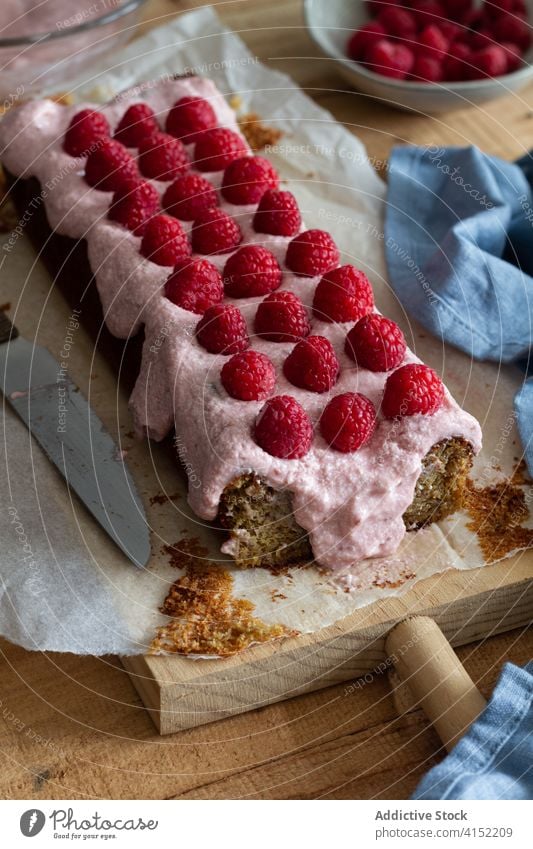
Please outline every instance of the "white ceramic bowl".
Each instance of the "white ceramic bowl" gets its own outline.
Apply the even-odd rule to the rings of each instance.
[[[336,61],[344,77],[359,90],[374,96],[389,104],[423,113],[442,112],[474,104],[478,105],[522,88],[533,78],[533,48],[526,53],[524,66],[512,73],[493,79],[484,79],[466,82],[424,83],[394,80],[370,71],[360,64],[349,59],[346,54],[346,44],[351,33],[371,19],[362,0],[304,0],[305,16],[310,35],[324,53]],[[530,15],[529,20],[533,23],[533,0],[528,0]]]

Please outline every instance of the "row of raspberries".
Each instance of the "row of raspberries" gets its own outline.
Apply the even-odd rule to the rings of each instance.
[[[220,194],[229,204],[254,206],[253,226],[256,232],[289,238],[284,263],[288,270],[301,277],[319,277],[312,303],[312,317],[324,322],[354,323],[345,338],[345,353],[360,367],[376,372],[389,372],[381,407],[385,418],[436,412],[444,397],[443,385],[433,371],[421,365],[400,366],[407,347],[398,325],[375,312],[373,293],[366,275],[351,265],[339,266],[340,253],[331,235],[321,230],[301,231],[301,215],[293,194],[279,189],[279,176],[267,159],[249,156],[240,135],[216,125],[215,113],[205,100],[183,97],[169,111],[163,133],[150,106],[140,103],[129,107],[112,137],[108,120],[96,110],[85,109],[74,116],[65,135],[64,148],[71,156],[85,157],[85,180],[91,187],[113,193],[108,217],[141,237],[140,252],[148,260],[173,269],[165,284],[164,295],[174,304],[200,316],[196,329],[197,342],[208,352],[228,357],[220,372],[221,383],[231,397],[241,401],[266,401],[253,429],[256,442],[271,455],[288,459],[305,456],[313,441],[313,426],[302,406],[291,396],[272,396],[276,385],[276,369],[269,356],[251,349],[245,318],[238,306],[222,303],[225,295],[235,299],[263,297],[256,310],[253,330],[262,340],[296,343],[282,365],[284,376],[293,386],[317,393],[329,392],[338,380],[341,365],[329,339],[311,333],[311,323],[303,302],[291,291],[281,290],[283,270],[273,253],[259,245],[241,245],[242,234],[237,221],[219,207],[219,193],[201,172],[223,172]],[[376,426],[376,411],[371,401],[358,393],[345,393],[331,399],[320,416],[319,429],[327,444],[341,452],[353,452],[368,442]],[[205,255],[231,253],[220,272]],[[170,183],[161,198],[151,179]],[[190,240],[180,222],[192,222]]]
[[[531,29],[527,20],[527,7],[523,0],[491,0],[479,7],[470,0],[387,0],[387,2],[371,2],[367,4],[374,19],[353,33],[347,44],[348,57],[387,77],[423,82],[460,81],[499,76],[515,71],[521,66],[523,54],[531,44]]]
[[[217,128],[217,120],[213,109],[209,102],[201,98],[183,97],[174,104],[167,116],[165,127],[166,134],[181,141],[184,146],[200,140],[204,132]],[[72,156],[86,156],[97,142],[111,137],[111,128],[107,119],[102,113],[88,108],[81,111],[74,116],[67,130],[64,142],[64,150]],[[140,148],[161,132],[155,113],[147,103],[140,102],[132,105],[126,110],[115,131],[114,138],[128,148]]]
[[[293,396],[279,395],[268,399],[257,417],[254,427],[254,438],[258,445],[270,455],[283,459],[298,459],[306,455],[311,448],[314,432],[313,424],[303,408]],[[371,401],[363,394],[347,392],[333,397],[325,407],[318,421],[319,432],[329,446],[342,453],[353,453],[368,443],[377,426],[377,412]],[[444,387],[437,374],[426,365],[413,363],[402,366],[388,377],[381,404],[381,411],[385,418],[391,419],[418,414],[432,415],[444,401]],[[231,371],[246,370],[241,363],[237,363]],[[243,357],[253,352],[247,352],[236,356]]]
[[[208,307],[220,303],[225,295],[237,299],[270,295],[259,310],[256,322],[265,336],[273,341],[285,341],[307,335],[303,332],[294,333],[295,327],[309,331],[310,326],[303,306],[297,297],[290,292],[276,292],[283,280],[283,272],[275,256],[261,245],[245,245],[230,255],[221,272],[206,259],[188,259],[190,249],[188,242],[183,249],[180,235],[171,235],[170,228],[181,226],[169,216],[157,216],[148,223],[140,249],[153,260],[157,252],[168,251],[176,244],[176,254],[182,249],[185,255],[176,259],[175,268],[167,280],[165,288],[166,297],[177,306],[202,315]],[[318,252],[315,247],[326,234],[318,229],[302,232],[288,244],[286,259],[287,267],[300,276],[313,276],[323,274],[315,290],[312,307],[315,318],[323,321],[344,323],[357,320],[373,308],[374,302],[371,286],[365,274],[352,265],[335,267],[339,257],[338,249]],[[162,231],[161,219],[165,219],[169,229],[167,241],[160,244],[158,239]],[[205,294],[209,289],[211,301],[205,306]],[[301,245],[312,246],[306,254]],[[153,227],[155,231],[153,241],[149,244]],[[300,252],[295,259],[295,246]]]
[[[221,383],[231,397],[241,401],[258,401],[267,399],[254,425],[254,437],[258,445],[270,455],[284,459],[298,459],[309,452],[313,439],[313,425],[304,409],[291,395],[271,396],[276,384],[276,371],[273,361],[265,354],[251,349],[245,319],[237,306],[219,304],[208,308],[198,323],[195,333],[199,342],[210,353],[230,356],[220,372]],[[409,364],[399,367],[406,353],[406,343],[400,328],[391,320],[375,312],[367,311],[346,334],[345,351],[360,367],[376,372],[390,371],[380,408],[385,418],[392,419],[419,414],[432,415],[444,401],[444,386],[433,370],[422,364]],[[255,330],[259,336],[274,342],[297,342],[283,363],[283,376],[296,387],[319,393],[330,392],[339,378],[340,364],[331,342],[323,336],[308,336],[310,327],[302,302],[291,292],[283,291],[267,296],[259,305],[255,320]],[[319,419],[320,433],[330,447],[343,453],[355,452],[369,441],[377,425],[377,413],[371,401],[360,393],[344,393],[331,398]]]

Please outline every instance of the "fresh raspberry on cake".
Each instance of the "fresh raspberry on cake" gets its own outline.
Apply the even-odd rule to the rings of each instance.
[[[226,128],[214,128],[203,133],[196,143],[194,150],[194,164],[197,169],[203,172],[215,172],[224,170],[235,160],[245,156],[247,152],[246,143],[238,134]]]
[[[255,422],[254,435],[256,443],[266,452],[272,456],[283,459],[298,459],[306,455],[311,448],[313,437],[313,427],[305,411],[292,396],[280,395],[270,399],[264,405]]]
[[[254,350],[248,350],[241,353],[235,354],[229,361],[225,363],[221,371],[221,383],[231,397],[243,401],[254,401],[266,399],[272,392],[276,383],[275,367],[267,356]]]
[[[315,392],[320,393],[330,390],[335,384],[339,375],[340,365],[332,345],[324,336],[310,336],[297,343],[285,361],[283,367],[284,376],[295,386]]]
[[[320,432],[327,443],[336,450],[343,453],[351,453],[357,451],[369,441],[376,427],[376,413],[373,403],[365,396],[358,393],[345,393],[336,396],[328,403],[320,418]]]
[[[210,307],[206,310],[196,327],[196,336],[199,344],[209,352],[215,354],[231,355],[246,350],[250,344],[245,320],[241,312],[236,306],[228,304],[219,304]]]
[[[115,192],[108,214],[109,219],[120,224],[139,236],[143,234],[147,222],[159,209],[159,196],[156,189],[148,182],[139,179],[129,184],[125,185]]]
[[[265,158],[258,156],[247,156],[232,162],[225,170],[221,190],[224,199],[230,203],[238,205],[253,204],[258,203],[265,192],[270,189],[277,189],[279,182],[278,174],[270,162]]]
[[[256,333],[263,338],[273,342],[280,343],[295,342],[309,335],[311,327],[304,305],[296,295],[289,291],[278,291],[266,297],[258,307],[255,318],[254,327]]]
[[[292,194],[287,191],[268,190],[263,194],[253,220],[253,227],[256,232],[280,236],[291,237],[299,232],[301,225],[301,215],[296,200]]]
[[[216,127],[217,121],[215,113],[209,102],[204,99],[186,96],[178,100],[172,107],[169,112],[166,123],[166,132],[180,139],[185,144],[189,144],[197,140],[202,132]]]
[[[376,73],[395,79],[405,79],[412,69],[414,62],[414,56],[413,51],[404,45],[399,43],[395,43],[387,39],[382,39],[370,47],[367,54],[367,62]]]
[[[153,216],[147,223],[141,245],[141,253],[144,257],[161,266],[174,266],[179,262],[187,259],[191,253],[191,248],[186,235],[178,221],[173,217],[163,214]]]
[[[342,322],[355,321],[373,310],[374,304],[373,294],[371,285],[365,274],[352,265],[345,265],[332,270],[323,276],[316,288],[313,303],[313,312],[316,318],[329,322]]]
[[[84,156],[96,147],[98,143],[110,136],[110,127],[105,115],[93,109],[84,109],[74,115],[67,129],[64,140],[63,147],[66,152],[74,157]]]
[[[389,319],[376,313],[372,313],[361,318],[347,334],[345,351],[362,368],[375,372],[385,372],[398,367],[404,358],[406,347],[405,339],[401,330],[396,323]]]
[[[411,12],[406,9],[400,7],[390,6],[382,10],[378,16],[378,21],[387,33],[400,39],[409,41],[414,39],[417,29],[417,25],[415,17]]]
[[[236,221],[225,212],[217,208],[205,210],[195,219],[192,230],[192,245],[195,252],[202,254],[213,254],[230,252],[238,246],[242,240],[242,233]]]
[[[368,50],[373,43],[384,37],[387,33],[383,25],[377,21],[373,21],[360,28],[352,34],[347,43],[347,53],[350,58],[355,61],[363,61]]]
[[[226,294],[233,298],[253,297],[266,295],[278,289],[282,280],[282,271],[274,255],[266,249],[258,245],[247,245],[238,250],[230,256],[224,267],[223,276]]]
[[[201,213],[218,205],[218,195],[212,184],[200,175],[191,173],[185,173],[172,183],[166,190],[163,196],[162,205],[170,214],[184,221],[194,221]]]
[[[285,261],[288,268],[298,275],[311,277],[321,275],[331,270],[338,264],[340,255],[337,247],[330,234],[322,230],[316,229],[305,231],[297,236],[289,243]]]
[[[224,296],[224,292],[222,278],[218,269],[207,260],[196,259],[191,261],[187,260],[178,264],[166,282],[165,287],[165,295],[171,302],[185,310],[201,315],[210,307],[220,303]]]
[[[135,161],[124,145],[117,141],[106,138],[100,142],[98,147],[87,156],[85,171],[85,181],[90,185],[102,191],[116,191],[126,183],[131,183],[138,175],[138,169]]]
[[[139,167],[142,174],[148,178],[164,181],[173,180],[190,165],[186,150],[182,142],[166,133],[159,132],[139,143]]]
[[[389,419],[420,414],[431,415],[439,409],[444,399],[444,388],[441,380],[434,370],[422,364],[407,364],[394,371],[388,378],[386,384],[382,402],[382,411],[384,416]]]
[[[119,123],[115,132],[115,138],[127,147],[136,148],[145,140],[160,131],[157,123],[153,109],[147,104],[143,102],[131,105],[125,113]]]

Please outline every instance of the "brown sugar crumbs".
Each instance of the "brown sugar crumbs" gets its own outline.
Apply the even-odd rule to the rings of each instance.
[[[522,459],[518,461],[511,478],[511,483],[520,486],[527,485],[531,485],[533,482],[530,477],[528,471],[525,461]]]
[[[469,479],[465,495],[465,507],[470,518],[467,527],[477,534],[479,544],[486,563],[493,563],[514,551],[533,547],[533,530],[522,526],[529,516],[525,492],[515,481],[523,480],[524,472],[517,469],[511,479],[479,489]]]
[[[270,594],[272,602],[281,601],[279,600],[284,600],[288,597],[280,591],[275,589],[270,590]]]
[[[373,586],[379,589],[395,589],[403,586],[406,582],[415,578],[416,574],[410,571],[404,571],[399,577],[396,581],[384,580],[377,580],[373,582]]]
[[[184,571],[183,575],[173,583],[161,608],[161,612],[172,618],[169,623],[159,628],[150,648],[150,653],[155,654],[163,652],[191,655],[195,654],[221,656],[229,656],[243,650],[252,644],[265,642],[287,636],[295,636],[298,632],[289,629],[282,625],[269,625],[253,615],[254,605],[248,600],[233,596],[234,580],[230,573],[208,559],[208,550],[196,539],[187,538],[162,549],[169,556],[171,565]]]
[[[268,146],[276,144],[283,135],[282,131],[265,125],[258,114],[252,112],[244,115],[238,118],[238,125],[253,151],[261,150]]]

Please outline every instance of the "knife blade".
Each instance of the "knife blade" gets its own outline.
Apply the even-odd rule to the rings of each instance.
[[[150,558],[150,539],[148,525],[142,501],[117,445],[78,388],[49,352],[21,337],[6,315],[0,311],[0,389],[9,404],[22,420],[46,454],[97,521],[123,552],[136,566],[143,568]]]

